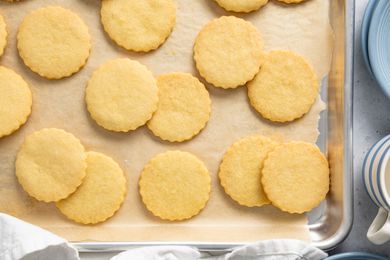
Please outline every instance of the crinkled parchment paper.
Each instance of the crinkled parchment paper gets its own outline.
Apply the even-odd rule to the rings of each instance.
[[[238,138],[257,133],[268,135],[283,136],[284,140],[303,140],[314,143],[318,136],[319,112],[325,108],[323,101],[318,100],[307,115],[297,121],[286,124],[275,124],[261,118],[248,104],[245,86],[234,90],[223,90],[208,86],[212,100],[212,112],[210,121],[201,134],[189,142],[172,144],[155,138],[145,126],[128,133],[115,133],[107,131],[95,124],[88,115],[84,100],[84,89],[89,76],[100,64],[112,58],[127,57],[138,60],[148,66],[155,75],[175,71],[190,72],[198,76],[193,64],[192,49],[195,38],[200,29],[210,20],[221,15],[233,15],[220,8],[211,0],[177,0],[177,23],[172,34],[162,47],[150,53],[139,54],[126,51],[115,45],[105,34],[100,23],[100,0],[27,0],[19,2],[9,3],[1,1],[0,10],[8,25],[9,37],[5,54],[1,59],[1,65],[12,68],[22,75],[31,86],[34,100],[33,113],[26,125],[13,135],[0,139],[0,210],[41,226],[73,241],[137,241],[168,240],[234,242],[283,237],[309,240],[306,216],[286,214],[271,206],[259,208],[247,208],[238,205],[225,195],[218,182],[217,174],[220,161],[226,149]],[[114,158],[124,170],[128,178],[128,195],[122,207],[115,216],[103,224],[92,226],[84,226],[73,223],[60,214],[54,205],[38,202],[27,195],[18,184],[14,175],[14,164],[16,153],[25,136],[37,130],[49,127],[63,128],[79,137],[87,149],[102,152]],[[18,26],[26,14],[35,8],[56,4],[68,8],[81,16],[88,26],[92,37],[92,52],[86,66],[78,73],[67,79],[52,81],[40,77],[28,69],[18,56],[15,38]],[[205,162],[212,176],[212,194],[208,204],[201,214],[189,221],[172,223],[161,221],[150,214],[141,203],[137,188],[138,177],[145,163],[159,152],[178,149],[193,153]],[[277,49],[289,49],[300,53],[310,60],[321,78],[326,75],[330,66],[332,37],[328,16],[329,2],[324,0],[309,0],[303,4],[286,6],[272,1],[256,13],[237,15],[254,23],[264,37],[266,50]]]

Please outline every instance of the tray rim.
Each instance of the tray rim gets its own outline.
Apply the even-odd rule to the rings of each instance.
[[[347,163],[344,164],[344,183],[343,196],[345,203],[343,209],[343,217],[341,225],[333,235],[324,240],[310,243],[312,245],[326,251],[332,250],[338,245],[346,239],[352,227],[354,215],[353,212],[353,155],[353,135],[352,131],[353,127],[353,79],[354,57],[355,11],[355,0],[345,0],[345,45],[344,88],[344,122],[345,126],[344,133],[344,157]],[[245,245],[247,243],[240,243],[234,242],[230,243],[222,242],[209,242],[189,241],[181,242],[177,241],[165,242],[156,241],[144,242],[70,242],[79,252],[115,252],[127,250],[131,248],[149,246],[190,246],[195,247],[200,251],[219,253],[230,252],[232,248]]]
[[[355,40],[354,42],[355,30],[355,0],[345,0],[345,44],[344,48],[345,54],[344,79],[344,122],[345,126],[344,133],[344,157],[347,163],[344,164],[344,185],[343,194],[344,202],[342,223],[336,232],[331,236],[323,241],[313,242],[312,245],[326,251],[330,251],[336,247],[346,239],[352,228],[354,217],[354,207],[353,203],[354,199],[353,156],[353,102],[354,58]]]

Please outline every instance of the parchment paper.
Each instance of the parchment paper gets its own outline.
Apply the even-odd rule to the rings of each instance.
[[[22,75],[32,88],[34,101],[32,115],[26,125],[13,135],[0,139],[0,210],[45,228],[73,241],[91,240],[100,241],[112,241],[191,240],[229,242],[276,238],[293,238],[309,240],[306,216],[286,214],[271,206],[259,208],[247,208],[238,205],[225,195],[218,182],[217,174],[220,161],[226,149],[237,139],[255,133],[278,136],[288,140],[303,140],[314,143],[319,135],[317,129],[320,111],[324,108],[324,103],[318,99],[310,112],[301,119],[287,124],[274,124],[261,118],[248,104],[245,86],[234,90],[223,90],[207,85],[212,97],[212,115],[207,127],[194,140],[180,144],[164,142],[153,136],[145,126],[128,133],[114,133],[97,126],[87,113],[84,100],[84,91],[86,83],[93,70],[109,59],[120,57],[129,57],[138,60],[148,66],[155,75],[175,71],[190,72],[199,76],[193,65],[192,48],[197,33],[210,19],[224,15],[230,15],[210,0],[177,0],[177,23],[172,34],[164,45],[156,51],[144,54],[138,54],[126,51],[115,45],[105,34],[100,23],[100,0],[26,0],[9,4],[1,0],[0,9],[8,25],[9,37],[5,54],[1,59],[1,65],[12,68]],[[15,155],[25,136],[37,130],[48,127],[62,128],[78,136],[87,149],[102,152],[114,158],[124,170],[128,178],[128,195],[122,207],[116,215],[105,223],[93,226],[84,226],[73,223],[60,214],[53,204],[40,203],[29,197],[21,188],[14,175]],[[67,79],[52,81],[40,77],[25,67],[16,50],[16,31],[22,19],[30,10],[55,3],[72,10],[81,16],[88,26],[92,37],[92,52],[87,64],[80,72]],[[205,162],[212,176],[212,194],[208,204],[201,214],[189,221],[172,223],[162,221],[151,215],[141,203],[137,188],[138,177],[145,163],[158,153],[179,148],[193,153]],[[310,60],[320,77],[326,76],[330,65],[332,38],[328,15],[330,2],[323,0],[310,0],[303,4],[287,6],[272,1],[258,12],[239,16],[249,20],[260,30],[264,38],[266,49],[289,49],[300,53]]]

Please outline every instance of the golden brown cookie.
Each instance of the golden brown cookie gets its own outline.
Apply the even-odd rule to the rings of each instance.
[[[23,80],[24,79],[12,70],[1,66],[0,67],[0,138],[4,136],[8,135],[14,132],[19,129],[21,125],[25,123],[31,113],[32,101],[32,96],[31,91],[27,83]]]
[[[208,23],[197,36],[194,48],[194,57],[197,69],[203,78],[208,82],[217,87],[226,88],[235,88],[244,84],[253,79],[259,70],[263,59],[263,42],[259,32],[251,23],[239,18],[231,16],[223,16]]]
[[[260,8],[268,3],[268,0],[242,0],[238,1],[236,0],[215,0],[221,7],[228,11],[239,12],[244,12],[246,13],[254,11],[260,9]]]
[[[310,64],[301,56],[289,51],[271,51],[266,57],[260,71],[252,81],[247,84],[250,103],[263,117],[275,122],[286,122],[294,120],[301,117],[308,112],[318,96],[319,88],[318,79],[314,70]]]
[[[258,135],[243,138],[235,142],[227,151],[224,156],[220,166],[219,175],[220,182],[226,192],[230,197],[241,205],[250,207],[266,205],[270,203],[263,189],[261,182],[261,172],[264,160],[269,152],[273,150],[278,144],[269,138]]]
[[[88,152],[86,160],[87,164],[86,175],[81,186],[72,194],[67,198],[56,203],[57,208],[66,216],[70,219],[83,224],[94,224],[105,221],[114,215],[124,201],[127,189],[126,184],[126,179],[121,168],[119,166],[113,159],[103,154],[95,152]]]
[[[156,0],[140,1],[118,0],[102,0],[101,19],[104,29],[110,37],[119,45],[129,50],[141,52],[145,52],[156,49],[165,41],[170,34],[175,24],[176,18],[176,8],[174,0]]]
[[[177,72],[160,75],[157,79],[157,83],[159,90],[159,96],[158,109],[153,115],[152,119],[148,121],[147,126],[154,134],[164,140],[175,142],[181,142],[190,139],[199,133],[205,126],[210,117],[211,107],[211,101],[208,92],[203,84],[195,77],[188,73],[183,73]]]
[[[301,213],[309,211],[318,205],[323,200],[324,200],[329,189],[329,166],[326,158],[316,146],[312,144],[303,142],[290,142],[278,146],[272,151],[268,155],[264,162],[264,166],[262,172],[262,182],[264,190],[273,205],[284,211],[291,213]]]
[[[20,184],[27,193],[38,200],[46,202],[58,201],[67,197],[76,190],[84,178],[86,173],[86,156],[84,148],[78,139],[71,134],[59,129],[51,128],[37,131],[26,137],[17,155],[15,166],[16,168],[16,175]]]
[[[209,173],[203,162],[193,155],[189,153],[180,151],[169,151],[164,153],[159,154],[149,161],[142,171],[139,182],[139,191],[143,202],[149,211],[162,219],[171,221],[188,219],[198,214],[205,206],[209,198],[211,187],[211,181]]]
[[[86,25],[77,14],[67,9],[57,6],[49,6],[34,10],[27,15],[23,20],[19,28],[17,36],[17,46],[19,54],[26,65],[33,71],[44,77],[51,79],[58,79],[70,76],[80,70],[85,64],[89,56],[91,47],[90,36]]]
[[[155,78],[149,70],[143,65],[136,61],[125,58],[121,58],[108,61],[99,67],[93,74],[88,83],[86,90],[86,101],[88,110],[95,121],[101,126],[108,130],[122,132],[133,130],[143,125],[150,119],[157,108],[158,102],[158,89]]]

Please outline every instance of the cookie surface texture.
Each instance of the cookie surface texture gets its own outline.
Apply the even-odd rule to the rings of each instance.
[[[209,173],[203,162],[193,155],[189,153],[180,151],[170,151],[160,154],[151,159],[142,171],[139,183],[139,189],[142,200],[146,207],[150,211],[156,216],[162,219],[171,221],[188,219],[198,214],[205,206],[209,198],[211,187],[211,181]]]
[[[76,191],[67,198],[56,203],[57,208],[66,216],[70,219],[83,224],[95,224],[106,220],[114,215],[124,201],[127,189],[126,184],[126,179],[121,168],[119,166],[113,159],[103,154],[95,152],[87,152],[87,156],[86,160],[87,164],[86,172],[86,176],[81,185]]]
[[[156,49],[165,41],[172,31],[176,20],[176,6],[174,0],[148,0],[140,1],[118,0],[102,0],[101,15],[101,19],[104,29],[112,40],[125,49],[140,52],[146,52]]]
[[[263,189],[261,182],[261,174],[264,160],[269,152],[273,150],[278,143],[266,137],[258,135],[243,138],[235,142],[227,151],[224,156],[220,166],[219,175],[220,182],[226,192],[230,197],[241,205],[250,207],[266,205],[270,203]]]
[[[203,84],[195,77],[188,73],[168,73],[157,77],[157,85],[159,89],[159,98],[158,109],[153,115],[152,119],[147,123],[148,128],[157,136],[164,140],[175,142],[179,142],[187,140],[198,134],[205,126],[210,117],[211,107],[211,101],[208,92]]]
[[[244,13],[251,12],[257,10],[268,3],[268,0],[239,0],[241,1],[233,0],[215,0],[221,7],[228,11],[239,12],[246,12]]]
[[[292,121],[301,117],[308,112],[314,103],[318,95],[319,89],[318,79],[312,66],[301,56],[292,52],[286,51],[271,51],[266,57],[260,71],[252,81],[247,84],[250,103],[263,117],[272,121],[281,122],[285,122]]]
[[[14,132],[19,129],[21,125],[25,123],[31,113],[32,101],[32,96],[31,91],[28,85],[21,76],[20,76],[12,70],[4,67],[0,65],[0,138],[4,136],[8,135]]]
[[[308,0],[278,0],[276,1],[282,2],[288,4],[297,4]]]
[[[303,213],[309,211],[318,205],[325,197],[329,189],[329,166],[326,157],[320,152],[319,148],[312,144],[303,142],[290,142],[278,146],[272,151],[268,155],[264,162],[264,166],[262,172],[262,182],[264,190],[273,205],[284,211],[291,213]]]
[[[37,9],[29,13],[23,20],[19,28],[17,36],[17,46],[19,54],[24,62],[31,70],[48,79],[58,79],[72,75],[81,69],[85,64],[89,56],[91,47],[90,36],[86,25],[77,14],[67,9],[57,6],[50,6]]]
[[[239,18],[231,16],[224,16],[207,23],[197,36],[194,48],[194,57],[197,69],[201,75],[208,82],[217,87],[226,88],[235,88],[253,79],[260,69],[263,57],[263,42],[259,32],[251,23]]]
[[[2,15],[0,15],[0,56],[2,56],[7,43],[7,35],[8,37],[7,27],[4,19]]]
[[[71,134],[59,129],[52,128],[50,129],[43,129],[33,133],[26,137],[17,155],[16,164],[16,175],[20,184],[27,193],[38,200],[46,202],[58,201],[67,197],[76,190],[81,183],[86,174],[86,156],[84,148],[78,139]]]
[[[111,131],[126,132],[137,128],[143,125],[150,119],[157,108],[158,102],[158,90],[155,78],[149,70],[143,65],[136,61],[125,58],[121,58],[108,61],[95,70],[87,85],[86,92],[86,101],[88,110],[95,121],[101,126]]]

